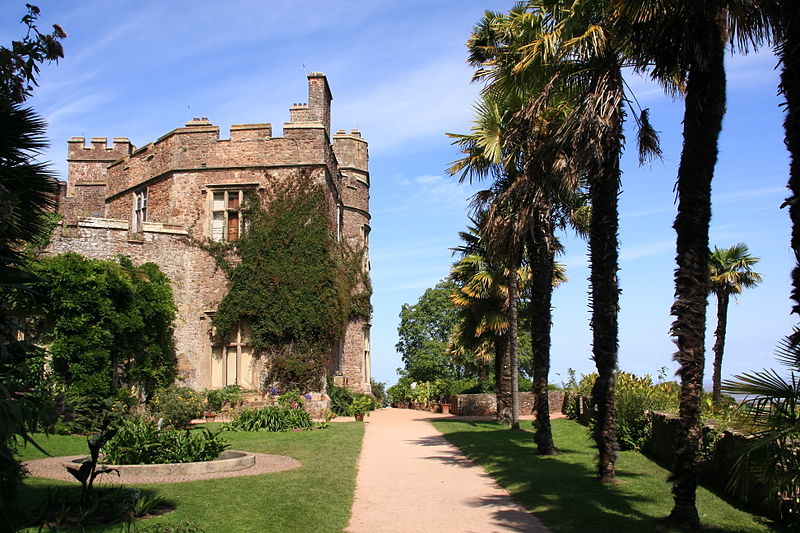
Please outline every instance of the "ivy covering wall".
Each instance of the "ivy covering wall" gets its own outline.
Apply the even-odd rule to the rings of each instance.
[[[268,383],[303,390],[320,390],[331,352],[343,335],[348,321],[353,318],[367,318],[371,315],[369,279],[362,267],[364,249],[355,249],[337,240],[328,215],[323,187],[311,182],[306,174],[281,187],[267,206],[254,194],[247,197],[244,213],[246,228],[241,238],[231,248],[235,261],[212,248],[208,249],[229,276],[228,292],[219,305],[213,320],[216,342],[224,343],[244,319],[250,323],[252,334],[250,341],[254,353],[267,358]]]

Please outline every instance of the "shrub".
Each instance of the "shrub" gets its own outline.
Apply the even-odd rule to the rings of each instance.
[[[128,389],[121,388],[117,390],[113,397],[106,399],[101,399],[94,396],[86,396],[78,393],[73,389],[68,390],[60,399],[61,404],[58,408],[60,414],[53,427],[54,432],[60,434],[86,434],[98,432],[105,418],[109,415],[112,419],[121,418],[128,415],[136,400]]]
[[[219,389],[213,389],[206,391],[206,407],[211,411],[220,412],[225,406],[232,408],[243,401],[242,388],[238,385],[227,385]]]
[[[144,417],[136,417],[124,421],[120,426],[117,433],[103,448],[108,464],[158,464],[209,461],[217,458],[229,446],[218,432],[214,433],[205,428],[201,431],[178,430],[162,427]]]
[[[310,429],[314,426],[309,414],[305,410],[285,407],[267,407],[259,409],[246,408],[240,411],[232,422],[226,425],[226,429],[233,431],[268,431],[272,432],[287,431],[295,429]]]
[[[346,388],[333,385],[332,380],[328,381],[327,393],[331,400],[331,411],[339,416],[349,416],[349,407],[353,399],[353,394]]]
[[[182,429],[188,427],[191,421],[202,416],[204,403],[202,395],[189,387],[173,385],[154,394],[149,405],[149,410],[154,418],[161,419],[163,424],[178,429]]]
[[[396,403],[407,402],[411,400],[411,389],[408,384],[401,381],[394,385],[388,388],[387,393],[390,403]]]
[[[277,398],[277,406],[294,409],[302,409],[306,400],[311,399],[311,396],[307,394],[303,396],[297,389],[291,389]]]
[[[355,397],[349,407],[349,415],[354,416],[360,414],[365,414],[374,409],[376,405],[374,400],[372,397],[365,395],[359,395]]]
[[[624,372],[619,372],[617,379],[615,399],[616,403],[616,417],[619,442],[624,449],[640,449],[649,437],[651,433],[651,426],[646,416],[646,411],[677,411],[680,387],[676,382],[671,381],[654,384],[650,375],[640,377]]]
[[[640,377],[630,373],[618,372],[615,395],[617,435],[620,446],[624,449],[640,450],[651,434],[651,425],[646,415],[647,411],[676,411],[678,404],[680,387],[675,381],[662,381],[654,384],[650,375]],[[592,388],[597,374],[582,375],[580,381],[576,381],[571,371],[568,391],[575,397],[583,397],[585,402],[590,402]],[[575,402],[571,402],[566,414],[573,419],[576,415]],[[594,429],[594,418],[589,423],[590,428]]]

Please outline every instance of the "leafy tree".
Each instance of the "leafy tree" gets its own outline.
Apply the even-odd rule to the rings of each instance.
[[[138,267],[123,257],[113,261],[87,259],[77,254],[68,253],[63,255],[43,258],[31,265],[31,270],[38,280],[33,286],[44,297],[40,308],[49,325],[51,366],[56,381],[64,385],[71,394],[90,399],[97,406],[116,394],[117,389],[136,387],[146,397],[158,388],[167,386],[174,381],[176,373],[173,340],[173,323],[176,311],[168,278],[152,262]]]
[[[422,382],[433,381],[440,378],[459,378],[464,376],[465,372],[464,366],[455,362],[447,352],[448,343],[451,333],[458,322],[458,313],[449,296],[458,289],[452,281],[442,280],[435,287],[426,289],[415,305],[403,304],[401,309],[398,330],[399,339],[395,349],[401,354],[404,366],[400,373],[414,381]]]
[[[331,229],[324,194],[320,185],[313,183],[310,175],[304,172],[300,178],[279,187],[266,210],[258,196],[249,195],[244,213],[247,229],[232,249],[239,261],[222,264],[230,276],[227,294],[220,303],[213,321],[216,342],[220,342],[233,333],[242,321],[249,321],[252,333],[251,342],[254,351],[268,358],[270,380],[284,389],[320,390],[331,350],[343,335],[348,319],[370,317],[369,298],[371,290],[367,274],[362,267],[363,251],[349,249],[347,243],[338,243]]]
[[[719,405],[721,400],[721,371],[724,352],[727,323],[727,314],[730,296],[740,294],[746,288],[751,288],[761,282],[761,275],[751,269],[760,259],[750,255],[747,245],[740,243],[732,247],[721,249],[715,247],[709,258],[710,282],[710,290],[717,296],[717,326],[715,332],[716,339],[713,347],[714,357],[713,387],[712,398],[714,405]]]

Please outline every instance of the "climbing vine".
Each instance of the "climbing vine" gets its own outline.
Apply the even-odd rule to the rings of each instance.
[[[254,352],[268,358],[268,382],[288,389],[317,390],[321,388],[330,353],[343,334],[348,321],[356,317],[367,318],[371,315],[369,278],[363,268],[364,251],[338,241],[333,234],[326,206],[324,189],[304,175],[280,188],[266,207],[256,194],[247,195],[243,214],[247,227],[232,251],[238,261],[229,260],[227,249],[208,248],[222,270],[229,274],[228,292],[219,305],[213,320],[216,342],[223,342],[232,335],[244,320],[250,324],[251,336],[250,343]]]

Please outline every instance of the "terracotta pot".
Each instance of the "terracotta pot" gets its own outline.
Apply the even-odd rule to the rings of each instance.
[[[364,421],[365,415],[364,413],[356,413],[354,416],[356,421]]]
[[[441,410],[442,414],[450,414],[450,412],[451,404],[448,404],[445,403],[441,404]]]

